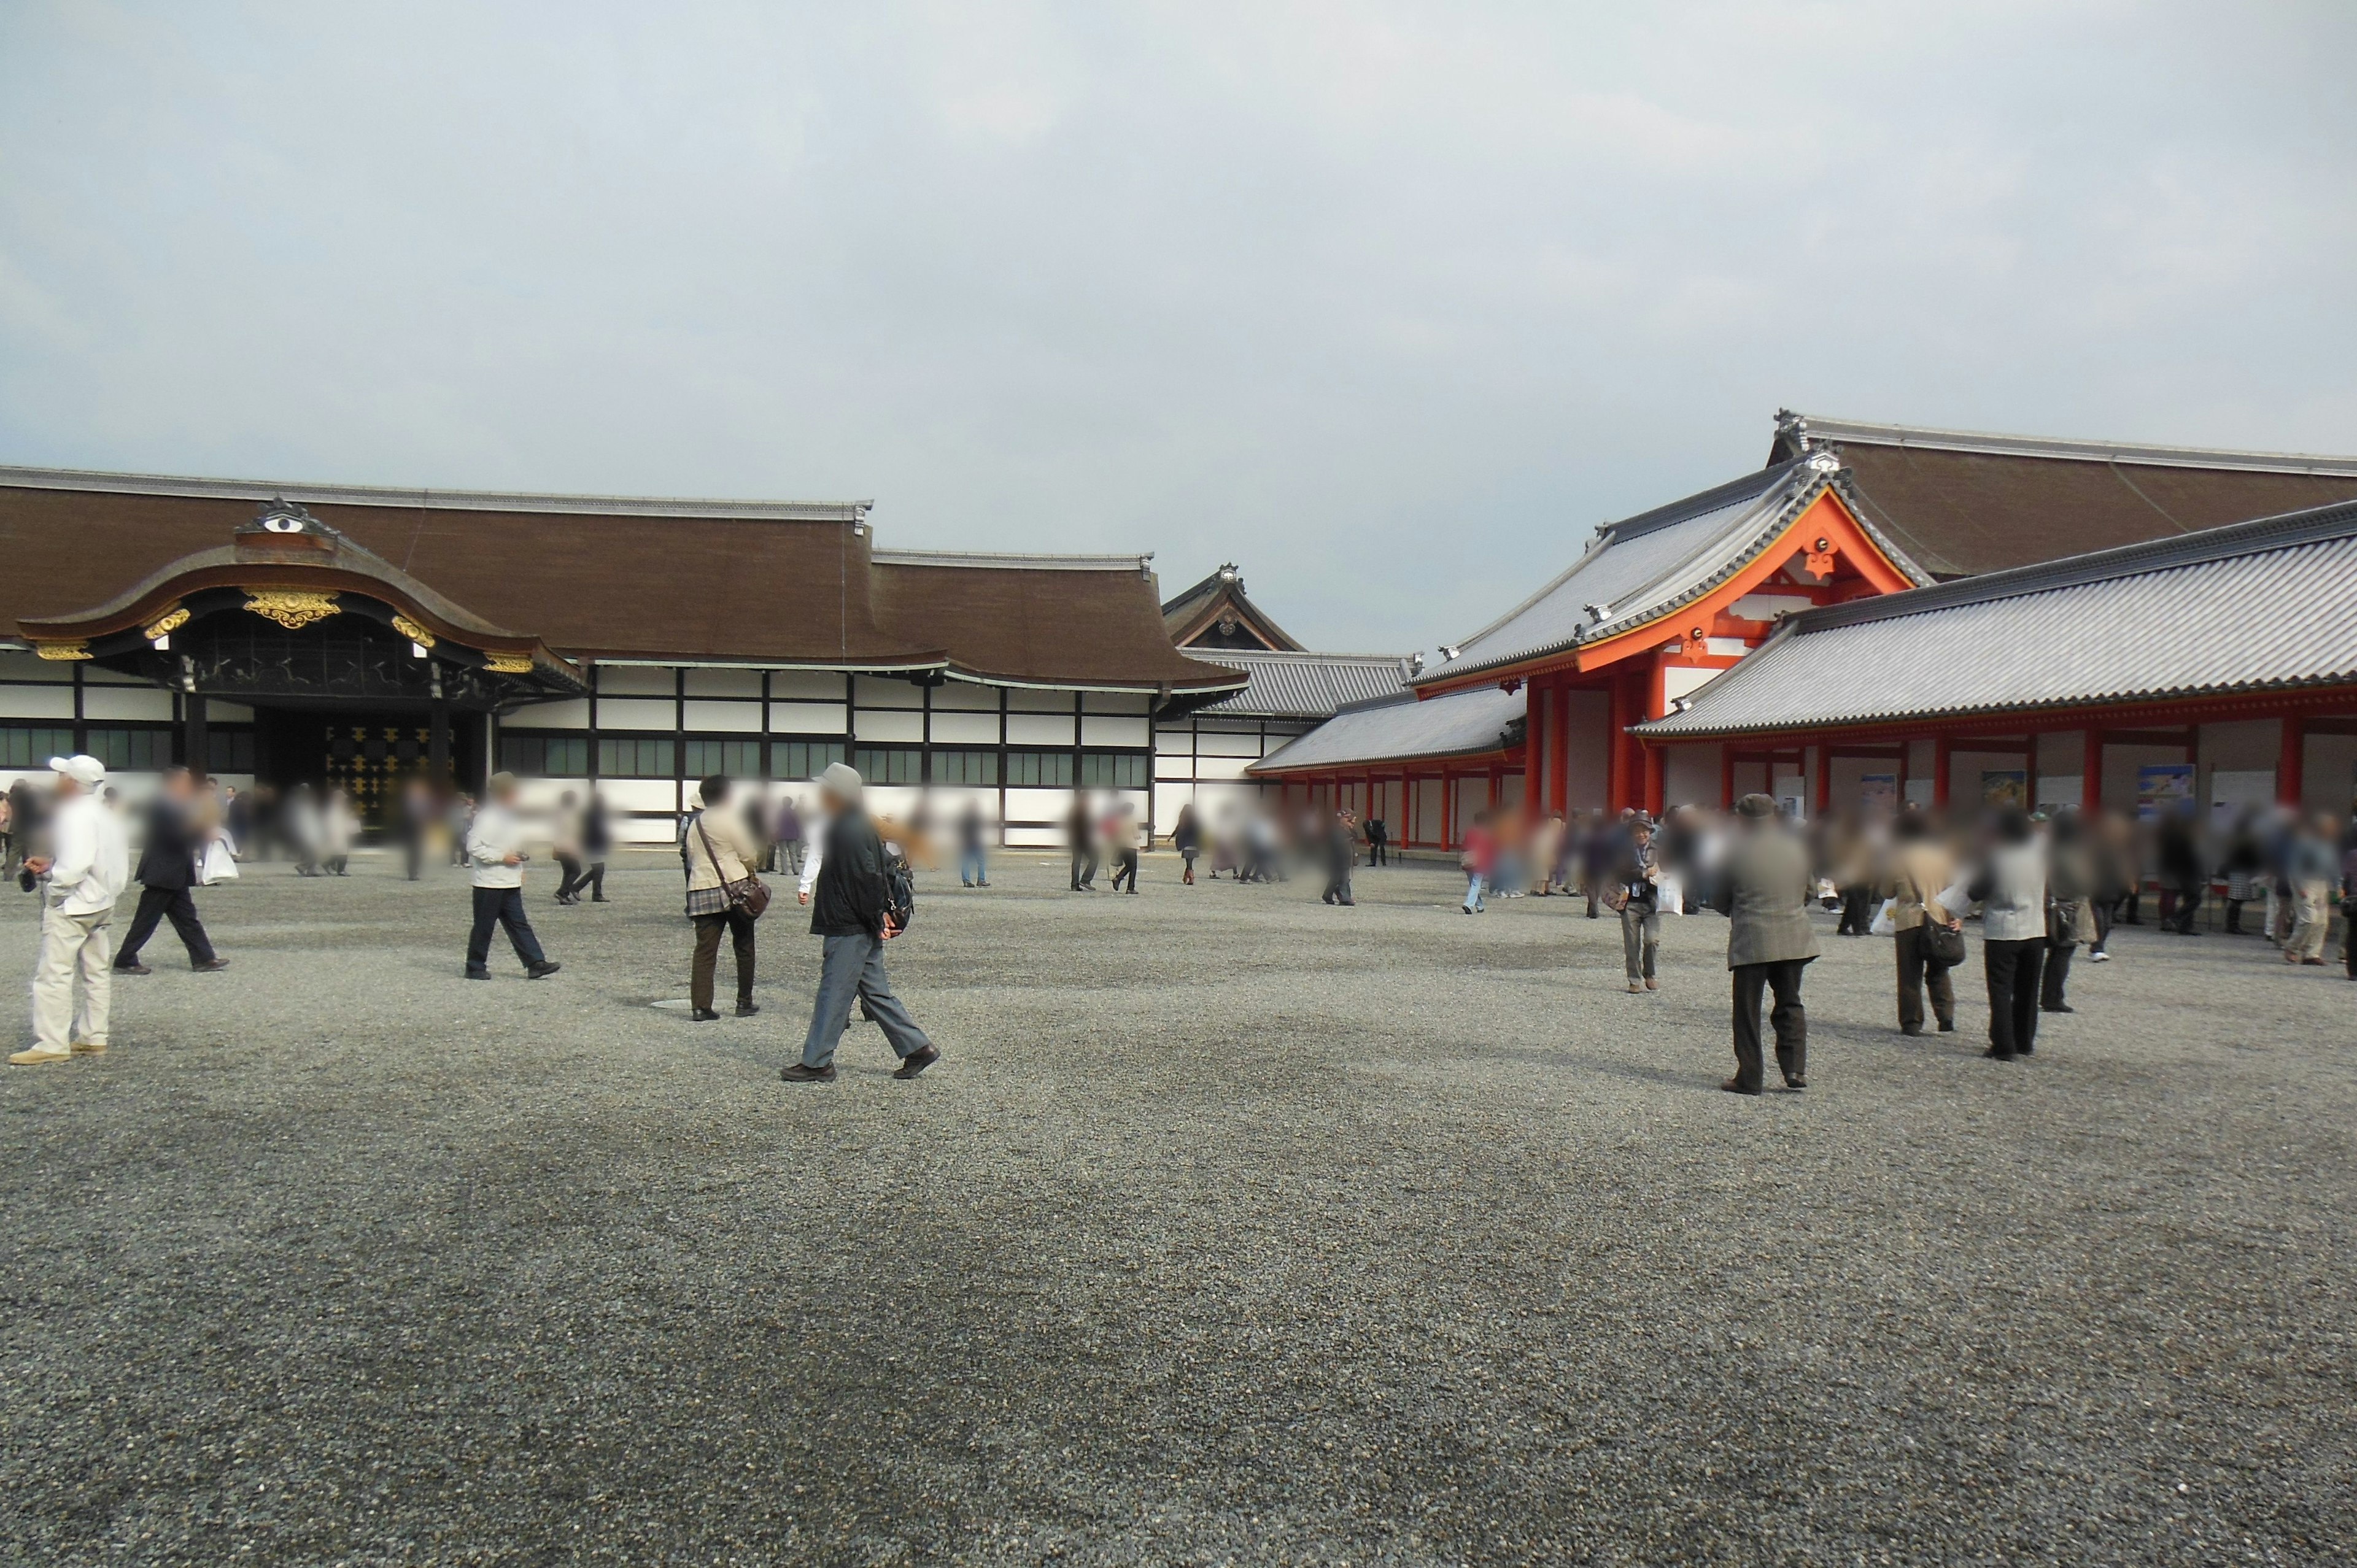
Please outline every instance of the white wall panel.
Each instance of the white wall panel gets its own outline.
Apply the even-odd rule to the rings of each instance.
[[[172,693],[155,687],[113,687],[93,688],[86,685],[83,694],[84,718],[94,721],[153,721],[170,722],[174,718]]]
[[[585,729],[589,727],[589,703],[587,698],[560,702],[529,704],[502,716],[502,725],[508,728],[541,729]],[[209,704],[209,709],[217,709],[218,704]]]
[[[999,688],[952,681],[933,689],[932,704],[936,714],[945,709],[997,713],[1001,706],[1001,693]]]
[[[917,712],[899,711],[880,711],[863,708],[854,711],[854,736],[862,742],[921,742],[924,737],[924,714]]]
[[[1069,692],[1025,688],[1009,688],[1006,693],[1008,707],[1012,711],[1071,714],[1074,712],[1074,694]]]
[[[939,745],[996,745],[1000,737],[1000,721],[997,713],[946,713],[936,710],[931,716],[932,738]]]
[[[1006,716],[1007,744],[1021,746],[1071,746],[1074,741],[1074,722],[1071,717],[1036,714],[1010,714]]]
[[[1046,822],[1060,822],[1071,807],[1072,792],[1067,789],[1010,789],[1006,791],[1006,813],[1007,820]]]
[[[759,733],[762,728],[763,711],[760,703],[692,699],[683,703],[683,729],[694,731]]]
[[[775,733],[839,736],[846,730],[846,706],[842,703],[774,702],[769,705],[769,727]]]
[[[676,843],[679,828],[674,817],[633,817],[621,816],[608,819],[614,839],[620,843],[668,846]]]
[[[0,651],[0,681],[71,684],[71,662],[43,660],[32,652]]]
[[[856,706],[863,708],[922,708],[924,700],[923,690],[909,682],[895,679],[863,675],[855,677],[853,700]]]
[[[688,669],[683,673],[686,696],[710,698],[760,698],[762,694],[762,672],[757,670],[715,669]]]
[[[1263,741],[1257,734],[1246,735],[1222,733],[1203,733],[1197,736],[1198,752],[1204,756],[1256,758],[1263,755]]]
[[[1010,848],[1037,848],[1060,851],[1065,847],[1065,839],[1061,830],[1052,827],[1036,826],[1032,827],[1007,827],[1001,832],[1004,845]]]
[[[673,811],[677,810],[677,787],[673,781],[665,779],[607,779],[598,781],[596,787],[598,794],[611,809],[619,811]]]
[[[603,730],[647,730],[671,732],[676,729],[676,706],[672,701],[637,698],[613,699],[601,696],[597,701],[596,714],[597,727]]]
[[[73,692],[70,686],[0,685],[0,717],[58,719],[70,721],[74,711]]]
[[[676,673],[672,668],[601,665],[597,670],[596,688],[599,695],[666,696],[673,693],[676,686]]]
[[[841,702],[846,699],[846,677],[839,672],[813,671],[775,671],[770,674],[770,693],[772,699],[786,699]]]
[[[1150,744],[1150,722],[1143,717],[1111,717],[1089,715],[1082,718],[1081,731],[1082,744],[1085,746],[1141,747]]]
[[[1203,757],[1196,759],[1194,776],[1199,779],[1240,779],[1247,777],[1247,769],[1255,758]]]
[[[1155,776],[1157,780],[1191,780],[1194,777],[1194,760],[1188,756],[1157,755],[1155,760]]]

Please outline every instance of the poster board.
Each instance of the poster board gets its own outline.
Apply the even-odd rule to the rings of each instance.
[[[2028,773],[2026,769],[1986,769],[1981,773],[1982,800],[1985,805],[1995,808],[2024,807],[2028,805]]]
[[[2192,763],[2146,764],[2137,768],[2137,819],[2150,822],[2164,814],[2180,811],[2193,801],[2195,791],[2195,768]]]
[[[1895,773],[1869,773],[1860,779],[1859,800],[1862,809],[1868,813],[1888,813],[1896,810],[1898,802],[1897,777]]]

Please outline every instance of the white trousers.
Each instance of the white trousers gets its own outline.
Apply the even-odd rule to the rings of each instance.
[[[41,940],[32,982],[32,1009],[37,1049],[64,1051],[77,1039],[99,1045],[107,1045],[111,998],[112,908],[71,915],[53,905],[44,911]],[[78,1004],[73,984],[78,972],[81,983]]]

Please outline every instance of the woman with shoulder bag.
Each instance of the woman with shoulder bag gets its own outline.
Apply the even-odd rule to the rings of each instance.
[[[755,922],[769,903],[770,890],[752,871],[762,853],[739,813],[723,809],[730,795],[730,780],[721,775],[705,779],[700,788],[703,806],[684,836],[687,879],[686,911],[695,929],[691,990],[691,1017],[697,1021],[716,1021],[719,1015],[712,1006],[719,941],[724,929],[733,938],[737,985],[736,1016],[749,1017],[760,1010],[752,999],[755,972]]]
[[[1923,812],[1911,808],[1900,814],[1893,830],[1898,842],[1891,879],[1885,895],[1891,899],[1898,968],[1898,1008],[1901,1033],[1913,1036],[1923,1033],[1927,991],[1940,1033],[1954,1032],[1955,1003],[1950,971],[1964,957],[1959,918],[1944,908],[1937,896],[1953,882],[1955,866]]]

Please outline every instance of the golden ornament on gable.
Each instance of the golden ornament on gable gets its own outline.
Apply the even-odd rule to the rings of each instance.
[[[491,653],[486,656],[486,669],[490,672],[507,674],[529,674],[533,670],[533,661],[530,654]]]
[[[404,615],[395,613],[391,621],[394,629],[420,647],[430,649],[436,645],[436,639],[433,633],[421,625]]]
[[[250,592],[244,607],[291,630],[299,630],[340,612],[335,593],[295,590],[260,590]]]
[[[190,612],[181,606],[176,605],[143,628],[143,636],[151,641],[161,639],[190,620]]]

